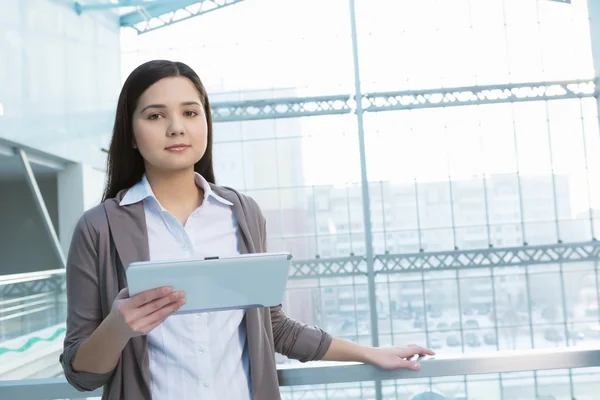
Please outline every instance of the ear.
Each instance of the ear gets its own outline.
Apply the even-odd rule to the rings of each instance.
[[[132,147],[133,149],[137,149],[138,148],[136,143],[135,140],[135,138],[132,143]]]

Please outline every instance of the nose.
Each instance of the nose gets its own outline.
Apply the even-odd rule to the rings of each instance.
[[[185,130],[182,122],[179,118],[175,117],[170,120],[170,123],[167,129],[167,136],[172,136],[183,135]]]

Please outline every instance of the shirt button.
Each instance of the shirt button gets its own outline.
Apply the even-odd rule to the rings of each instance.
[[[196,317],[197,319],[201,319],[202,317],[202,315],[201,314],[197,314]]]
[[[203,386],[206,388],[207,388],[211,385],[207,382],[204,382]]]
[[[198,347],[197,352],[198,354],[202,354],[204,351],[203,347],[199,346],[201,347]]]

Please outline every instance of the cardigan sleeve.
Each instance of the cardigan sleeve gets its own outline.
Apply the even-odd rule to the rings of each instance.
[[[84,214],[77,223],[73,235],[66,264],[67,311],[66,332],[64,343],[63,352],[60,356],[60,361],[67,381],[79,391],[92,391],[102,386],[108,382],[114,371],[100,374],[73,370],[72,364],[81,344],[92,334],[102,321],[102,315],[98,274],[98,252],[97,235],[93,235],[93,230],[86,219]]]
[[[315,326],[308,325],[288,317],[284,312],[281,305],[270,308],[270,312],[274,343],[277,352],[290,358],[305,362],[317,360],[321,360],[324,356],[329,348],[333,338],[330,334]],[[267,252],[267,233],[266,220],[257,205],[258,212],[260,217],[260,239],[261,247],[260,251]]]

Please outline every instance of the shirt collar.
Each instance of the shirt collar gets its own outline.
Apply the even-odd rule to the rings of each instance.
[[[129,189],[125,194],[119,204],[121,206],[127,206],[142,201],[147,198],[152,198],[157,201],[157,200],[147,179],[146,174],[144,174],[141,180]],[[230,206],[234,206],[231,202],[214,193],[207,180],[195,171],[195,182],[198,188],[203,189],[204,195],[204,202],[211,197],[223,204]]]
[[[209,183],[203,176],[196,172],[195,175],[195,182],[198,187],[203,189],[204,195],[204,201],[211,197],[220,202],[224,204],[229,206],[233,206],[233,203],[223,198],[215,193],[212,189]]]

